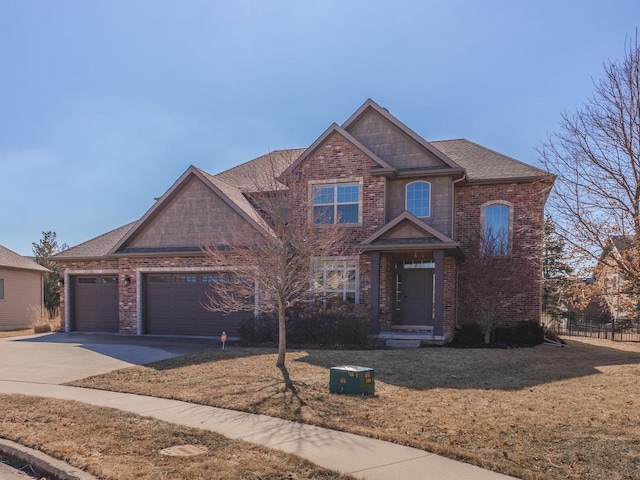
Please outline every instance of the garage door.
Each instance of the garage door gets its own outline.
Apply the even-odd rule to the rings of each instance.
[[[80,331],[119,332],[118,297],[118,276],[78,276],[73,278],[73,329]]]
[[[229,335],[234,335],[238,334],[241,321],[249,317],[252,312],[240,312],[228,314],[208,311],[205,307],[209,283],[219,279],[219,275],[186,273],[188,274],[148,274],[145,279],[146,295],[145,310],[146,328],[145,333],[150,334],[185,335],[218,336],[224,331]]]

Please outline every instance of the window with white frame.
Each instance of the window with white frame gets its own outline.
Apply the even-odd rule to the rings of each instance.
[[[360,183],[337,183],[335,184],[319,184],[313,185],[313,214],[315,225],[330,224],[358,224],[360,216]]]
[[[3,278],[0,278],[0,300],[5,300],[5,282]]]
[[[505,202],[484,204],[482,211],[483,250],[484,254],[498,256],[508,255],[511,247],[510,243],[512,216],[512,209],[511,205]]]
[[[417,181],[406,184],[406,210],[417,217],[421,218],[430,217],[430,183],[425,181]]]
[[[316,273],[314,289],[316,293],[324,299],[337,298],[350,303],[359,303],[358,294],[358,273],[357,260],[353,258],[345,259],[317,260],[314,268]]]

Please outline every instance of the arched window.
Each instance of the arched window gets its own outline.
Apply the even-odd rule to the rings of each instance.
[[[508,255],[511,247],[510,242],[511,233],[512,213],[511,205],[506,202],[493,202],[484,205],[482,210],[483,238],[483,250],[486,255]]]
[[[417,217],[423,218],[430,216],[430,183],[423,181],[415,181],[406,185],[406,210]]]

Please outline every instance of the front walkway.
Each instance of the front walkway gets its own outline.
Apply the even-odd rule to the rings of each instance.
[[[216,432],[230,438],[242,440],[295,454],[308,459],[320,466],[336,470],[367,480],[383,480],[400,478],[404,480],[455,480],[467,478],[477,480],[497,480],[513,478],[474,466],[442,457],[425,451],[356,435],[270,417],[165,399],[129,394],[50,384],[34,383],[11,380],[0,380],[0,393],[29,395],[77,401],[98,406],[110,407],[172,423]]]

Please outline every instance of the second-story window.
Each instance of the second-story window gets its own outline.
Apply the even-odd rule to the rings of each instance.
[[[313,185],[313,209],[314,221],[316,225],[327,224],[359,224],[360,187],[359,183],[340,183],[338,184]]]
[[[483,235],[483,248],[484,254],[488,255],[499,256],[508,255],[511,247],[510,242],[510,236],[511,210],[510,205],[503,203],[485,204],[482,211]]]
[[[415,181],[406,185],[406,210],[417,217],[421,218],[430,217],[430,183],[423,181]]]

